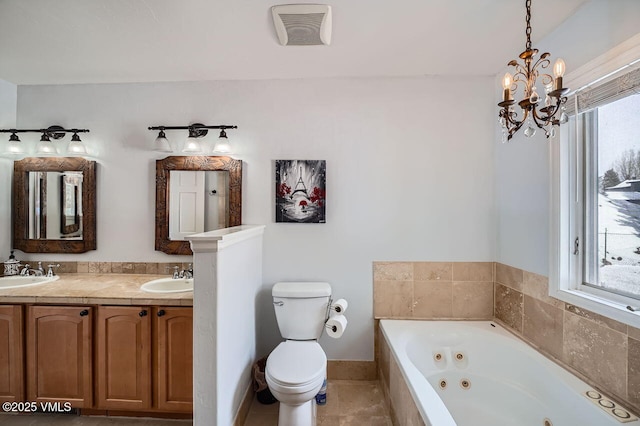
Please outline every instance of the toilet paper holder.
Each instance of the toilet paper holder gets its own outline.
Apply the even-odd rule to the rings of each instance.
[[[347,320],[345,316],[341,314],[334,315],[325,322],[324,326],[327,330],[327,335],[332,338],[340,338],[343,334],[347,326]]]
[[[325,317],[325,322],[324,327],[335,332],[337,327],[326,324],[326,322],[330,319],[331,315],[331,311],[334,310],[333,301],[334,301],[332,297],[330,297],[329,300]]]
[[[346,300],[342,299],[338,299],[334,306],[334,298],[330,297],[326,312],[325,321],[324,327],[329,330],[336,332],[338,328],[334,325],[327,324],[327,322],[331,317],[331,311],[337,312],[335,313],[339,314],[343,314],[346,309],[346,304],[347,304]]]
[[[334,332],[338,331],[337,330],[337,327],[335,325],[333,326],[330,325],[325,323],[325,328],[330,330]]]
[[[344,299],[340,298],[342,299],[339,299],[334,302],[331,299],[331,310],[332,310],[339,314],[344,314],[347,309],[348,305],[348,302]]]

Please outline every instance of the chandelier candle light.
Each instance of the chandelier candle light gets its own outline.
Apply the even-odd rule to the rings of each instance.
[[[540,71],[550,67],[549,53],[544,53],[536,60],[538,50],[531,47],[531,0],[526,0],[526,49],[519,56],[524,63],[520,63],[516,60],[511,60],[507,65],[515,68],[514,74],[506,73],[503,79],[503,100],[497,105],[501,108],[499,114],[499,121],[502,127],[503,137],[503,142],[510,140],[517,131],[526,123],[524,133],[526,137],[532,137],[536,132],[536,127],[543,129],[547,138],[555,136],[555,127],[567,122],[568,118],[563,105],[567,100],[565,95],[569,92],[569,88],[563,88],[563,76],[565,72],[565,62],[558,57],[553,67],[553,76]],[[513,94],[517,89],[521,82],[524,86],[524,97],[518,103],[522,111],[521,119],[518,119],[518,114],[513,106],[516,102],[513,98]],[[536,87],[536,79],[540,77],[545,90],[544,106],[540,107],[540,99]]]

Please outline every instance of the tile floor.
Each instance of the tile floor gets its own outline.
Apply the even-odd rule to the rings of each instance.
[[[327,404],[323,406],[318,406],[318,417],[317,426],[392,426],[388,409],[384,401],[382,390],[379,381],[364,381],[330,380],[327,387]],[[244,426],[276,426],[278,415],[278,403],[270,405],[262,405],[254,399]]]
[[[327,404],[323,406],[318,406],[318,417],[317,426],[391,426],[388,408],[385,404],[381,387],[379,381],[365,381],[331,380],[327,387]],[[0,426],[192,426],[192,420],[150,419],[146,418],[98,417],[41,414],[25,415],[20,415],[1,413],[0,418]],[[261,404],[254,399],[244,426],[276,426],[278,417],[278,403],[267,405]]]

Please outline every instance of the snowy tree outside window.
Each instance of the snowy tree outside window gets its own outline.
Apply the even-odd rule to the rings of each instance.
[[[585,191],[591,194],[586,196],[585,211],[585,236],[594,250],[584,252],[584,284],[636,298],[640,298],[640,96],[633,95],[602,106],[592,112],[597,129],[585,141],[587,153],[592,152],[592,157],[588,153],[585,160],[586,168]],[[598,180],[588,178],[596,175]]]

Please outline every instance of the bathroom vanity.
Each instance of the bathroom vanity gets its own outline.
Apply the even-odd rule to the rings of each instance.
[[[140,290],[141,284],[156,277],[149,275],[119,274],[67,274],[54,282],[39,286],[9,289],[0,292],[0,401],[70,402],[73,407],[90,414],[113,412],[143,412],[147,414],[192,413],[193,293],[150,294]]]

